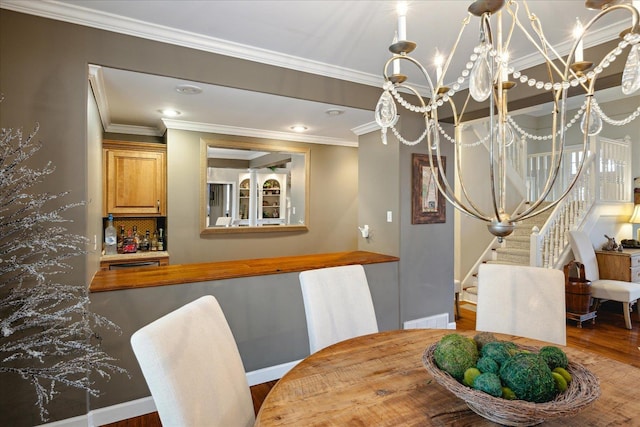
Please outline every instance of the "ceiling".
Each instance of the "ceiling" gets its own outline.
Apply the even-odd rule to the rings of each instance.
[[[0,6],[4,8],[222,54],[379,87],[383,81],[382,72],[397,25],[394,1],[248,1],[64,0],[3,0]],[[201,84],[202,93],[197,95],[180,94],[174,88],[192,82],[103,68],[93,70],[92,82],[106,131],[161,134],[165,127],[190,128],[251,136],[257,134],[314,142],[357,145],[357,134],[371,127],[373,112]],[[470,2],[462,0],[423,0],[408,2],[407,38],[417,42],[418,47],[412,56],[424,63],[430,73],[435,73],[432,58],[439,52],[446,55],[454,45]],[[556,0],[552,1],[530,1],[529,6],[543,25],[546,37],[562,55],[570,51],[570,35],[576,16],[585,24],[597,13],[585,8],[582,0]],[[456,80],[478,40],[479,19],[473,16],[460,41],[458,52],[466,52],[453,62],[445,76],[445,83]],[[614,38],[629,25],[627,16],[620,14],[598,23],[598,31],[589,34],[585,41],[585,48]],[[513,36],[510,49],[520,55],[511,62],[518,69],[523,69],[541,62],[523,37]],[[183,114],[163,123],[158,110],[167,107],[177,108]],[[303,135],[293,134],[289,127],[298,123],[305,124],[309,130]],[[338,108],[344,112],[338,115],[327,115],[326,110]],[[418,76],[403,69],[413,82]],[[425,82],[418,82],[420,88],[426,87]]]

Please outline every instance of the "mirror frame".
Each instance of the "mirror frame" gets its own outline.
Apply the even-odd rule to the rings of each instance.
[[[199,205],[201,230],[199,235],[250,233],[271,233],[299,231],[309,231],[310,192],[310,148],[281,145],[262,144],[251,142],[232,141],[216,140],[200,138],[200,201]],[[207,169],[208,165],[207,156],[207,147],[211,146],[223,148],[229,148],[275,152],[282,151],[305,155],[305,205],[304,224],[298,225],[256,226],[226,227],[208,227],[206,211],[208,198],[207,185]]]

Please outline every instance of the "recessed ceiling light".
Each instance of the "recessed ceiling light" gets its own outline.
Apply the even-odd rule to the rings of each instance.
[[[193,95],[202,93],[202,89],[199,87],[194,85],[186,84],[182,84],[184,85],[180,85],[176,86],[175,90],[179,93],[189,95]]]
[[[326,109],[325,113],[330,116],[335,116],[343,114],[345,111],[341,109],[337,108],[332,108],[327,110]]]
[[[295,132],[304,132],[308,129],[306,126],[299,124],[298,125],[294,125],[290,127],[291,130]]]
[[[172,109],[162,109],[158,111],[163,115],[167,117],[175,117],[180,115],[181,113],[182,112]]]

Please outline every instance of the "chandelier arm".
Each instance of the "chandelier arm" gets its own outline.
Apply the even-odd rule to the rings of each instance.
[[[454,44],[450,52],[444,65],[442,73],[440,78],[437,82],[437,88],[442,87],[444,78],[446,74],[452,59],[456,51],[460,41],[463,33],[470,21],[472,14],[469,12],[468,14],[462,22],[462,27]]]
[[[541,44],[540,50],[546,60],[545,64],[549,81],[553,84],[555,80],[552,68],[553,62],[549,60],[548,49],[551,49],[554,54],[559,58],[561,57],[546,40],[540,19],[534,14],[529,11],[527,4],[525,0],[524,4],[532,29],[539,39]],[[553,96],[553,104],[555,109],[558,109],[558,100],[557,96]],[[520,27],[525,34],[529,37],[529,35],[521,23]],[[560,73],[560,70],[556,68],[556,72]],[[574,78],[579,77],[574,74]],[[529,39],[533,42],[532,38]],[[519,19],[517,23],[520,23]]]
[[[558,109],[554,109],[552,117],[552,142],[551,159],[552,171],[547,177],[542,193],[538,197],[529,207],[519,214],[514,215],[513,221],[518,221],[529,217],[529,213],[535,213],[531,217],[545,211],[543,210],[535,211],[547,197],[556,181],[561,167],[565,143],[565,132],[559,132],[560,138],[559,153],[556,152],[557,140],[558,132],[555,131],[558,129]],[[566,95],[567,89],[556,91],[556,106],[559,97],[561,99],[560,116],[561,129],[564,129],[566,117]],[[583,151],[587,146],[583,144]]]
[[[518,220],[525,220],[535,216],[553,208],[563,200],[569,193],[573,188],[580,177],[585,163],[588,156],[587,157],[586,144],[587,146],[588,133],[585,133],[583,137],[583,152],[585,153],[580,160],[576,173],[570,183],[565,190],[562,195],[548,205],[533,213],[528,215],[521,215]]]
[[[492,61],[492,73],[496,81],[492,91],[496,97],[497,121],[496,125],[498,128],[495,134],[496,138],[492,140],[492,147],[497,143],[497,189],[496,210],[496,220],[501,221],[500,214],[505,212],[505,208],[506,204],[505,200],[506,176],[505,158],[506,150],[506,138],[504,124],[506,109],[506,91],[503,85],[503,74],[501,71],[504,51],[509,48],[507,44],[503,44],[502,17],[502,11],[499,11],[497,19],[497,53],[501,62],[496,70],[496,63]],[[493,120],[490,120],[491,126],[493,128]]]
[[[485,41],[488,39],[489,43],[493,46],[493,36],[490,21],[491,14],[489,12],[485,12],[481,17],[481,41]]]
[[[598,21],[611,12],[618,10],[625,10],[631,13],[632,25],[629,30],[633,33],[639,33],[640,31],[639,25],[640,19],[640,14],[636,8],[628,4],[615,4],[603,9],[584,26],[581,35],[575,40],[565,63],[563,60],[565,67],[565,77],[569,72],[575,79],[580,77],[571,67],[571,63],[578,45],[583,39],[588,30]],[[590,91],[585,84],[586,83],[580,82],[580,84],[589,94],[593,94],[593,87]],[[603,56],[601,62],[611,54],[610,52],[608,55]]]
[[[631,27],[627,30],[632,33],[636,34],[640,34],[640,11],[631,4],[627,3],[620,3],[611,5],[606,8],[601,10],[584,28],[583,35],[589,27],[603,16],[615,10],[622,9],[626,10],[631,13],[632,23]]]
[[[462,143],[461,145],[462,140],[461,135],[462,126],[460,123],[456,123],[455,127],[456,151],[456,170],[461,190],[464,196],[470,207],[467,207],[467,210],[471,211],[471,209],[479,216],[487,220],[491,219],[474,203],[472,198],[470,197],[464,184],[464,181],[462,173],[462,165],[461,161],[462,153]]]
[[[436,179],[435,181],[438,189],[445,199],[457,209],[461,212],[470,217],[484,221],[489,221],[491,218],[482,214],[468,197],[467,200],[471,206],[471,208],[463,203],[458,197],[456,197],[449,184],[446,176],[442,179],[445,184],[446,190],[442,188],[440,180]],[[431,173],[435,176],[433,157],[430,153],[429,158]],[[436,156],[441,175],[443,170],[440,156]],[[460,179],[460,184],[464,194],[467,194],[462,181]],[[457,147],[458,151],[459,147]]]
[[[505,44],[508,47],[510,44],[510,42],[516,26],[515,22],[517,19],[517,15],[519,8],[518,4],[514,2],[509,1],[506,8],[504,9],[510,14],[512,18],[511,23]],[[512,5],[515,9],[515,11],[514,12],[511,8]]]
[[[531,212],[531,214],[525,215],[521,215],[519,219],[524,220],[553,208],[568,195],[573,188],[580,177],[587,157],[587,144],[589,136],[588,132],[584,132],[582,148],[583,155],[580,161],[575,175],[560,197],[553,201],[547,206],[535,212]],[[585,105],[586,122],[585,126],[588,130],[589,115],[593,98],[593,94],[596,80],[596,75],[589,83],[587,98]],[[564,147],[564,142],[565,133],[561,132],[562,144],[560,150],[560,159],[559,164],[561,163],[562,151]],[[563,112],[561,116],[563,123],[565,118],[566,110],[564,103],[566,102],[566,96],[563,96]],[[545,199],[548,193],[548,192],[537,200],[536,207]]]
[[[464,103],[461,110],[459,117],[459,121],[462,122],[462,118],[465,112],[469,102],[471,98],[470,92],[468,91],[467,90],[467,95]]]
[[[500,221],[500,215],[497,198],[496,197],[495,172],[495,148],[496,138],[494,126],[493,127],[495,112],[495,95],[494,90],[491,89],[489,99],[489,136],[490,145],[489,148],[489,161],[490,183],[490,187],[492,196],[493,208],[496,220]],[[491,75],[495,75],[495,62],[491,60]]]
[[[437,94],[432,81],[427,71],[421,63],[412,57],[405,55],[395,55],[386,62],[383,72],[385,80],[390,81],[389,75],[387,74],[387,70],[389,65],[393,60],[397,59],[406,60],[414,64],[420,71],[426,79],[428,84],[431,91],[431,99],[433,100]],[[395,87],[402,87],[411,90],[420,100],[423,108],[427,105],[423,101],[422,96],[419,92],[410,86],[399,83],[395,83]]]
[[[543,57],[545,61],[559,76],[563,75],[562,71],[555,65],[552,59],[548,56],[546,52],[529,33],[522,23],[518,20],[516,22],[517,26],[521,29],[525,36],[532,44],[538,51]],[[562,58],[547,42],[543,34],[540,33],[539,34],[532,23],[532,26],[540,38],[545,47],[549,48],[557,57],[557,59],[562,65],[566,65],[566,62]],[[577,46],[577,42],[573,47]],[[537,20],[537,16],[535,19]]]
[[[447,198],[447,200],[460,209],[464,209],[469,215],[478,218],[484,218],[489,219],[473,202],[469,197],[463,184],[461,176],[461,159],[460,144],[456,144],[455,166],[459,181],[464,195],[470,206],[465,205],[455,194],[455,191],[451,188],[443,167],[440,152],[439,142],[436,146],[436,156],[438,164],[438,170],[445,188],[443,189],[439,180],[435,180],[439,191]],[[460,129],[460,123],[455,104],[451,98],[449,98],[449,103],[451,107],[454,121],[455,136],[458,141],[461,140],[457,130]],[[428,141],[428,147],[431,172],[435,176],[432,160],[432,143],[430,140],[431,135],[429,132]],[[434,121],[434,125],[438,125],[437,109],[432,112],[432,118]]]

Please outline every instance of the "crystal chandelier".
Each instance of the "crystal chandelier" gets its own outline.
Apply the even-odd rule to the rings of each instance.
[[[602,118],[608,119],[593,98],[596,80],[600,74],[630,46],[622,76],[621,89],[625,95],[631,95],[640,89],[640,34],[638,9],[631,4],[612,0],[586,0],[585,7],[600,11],[587,24],[579,26],[568,56],[564,59],[546,40],[539,18],[531,12],[526,1],[508,0],[476,0],[468,9],[469,14],[448,57],[438,62],[435,79],[431,77],[424,66],[409,55],[417,45],[406,38],[406,9],[398,8],[398,33],[389,49],[393,54],[384,67],[384,90],[375,109],[375,120],[381,128],[383,144],[389,128],[403,144],[414,145],[426,139],[432,174],[439,174],[441,180],[435,180],[439,190],[449,203],[466,215],[486,222],[490,232],[501,240],[513,232],[516,222],[533,217],[554,207],[565,197],[576,183],[586,158],[589,136],[598,133],[602,127]],[[507,191],[506,173],[507,163],[506,149],[515,139],[514,127],[520,130],[511,119],[507,106],[507,94],[517,83],[525,84],[538,90],[548,92],[552,101],[551,166],[543,188],[536,200],[531,200],[526,208],[519,212],[508,213],[506,209]],[[459,161],[455,161],[458,180],[463,197],[458,197],[445,175],[440,152],[440,139],[439,109],[444,106],[450,109],[456,136],[446,138],[455,144],[456,159],[460,159],[462,116],[469,103],[482,103],[488,100],[489,133],[488,138],[490,188],[493,199],[490,211],[480,209],[465,187]],[[557,180],[563,156],[566,130],[577,118],[567,122],[567,97],[570,88],[578,88],[585,93],[585,102],[579,112],[582,116],[581,127],[583,131],[582,152],[576,174],[557,199],[548,204],[543,204]],[[614,12],[630,17],[630,27],[621,33],[618,45],[596,64],[583,60],[583,37],[604,16]],[[515,31],[521,32],[543,61],[547,70],[547,81],[534,80],[509,66],[510,41]],[[472,52],[462,53],[469,55],[469,60],[451,88],[442,84],[466,26],[476,18],[480,24],[479,42]],[[409,141],[403,138],[395,127],[398,117],[398,105],[410,111],[424,115],[424,132],[417,140]],[[400,73],[400,62],[407,62],[416,67],[425,80],[429,93],[425,100],[414,86],[408,84],[406,75]],[[464,83],[468,83],[468,93],[461,109],[456,106],[452,95],[462,90]],[[419,104],[413,104],[402,96],[407,92],[415,96]],[[640,115],[639,108],[623,124],[627,123]]]

